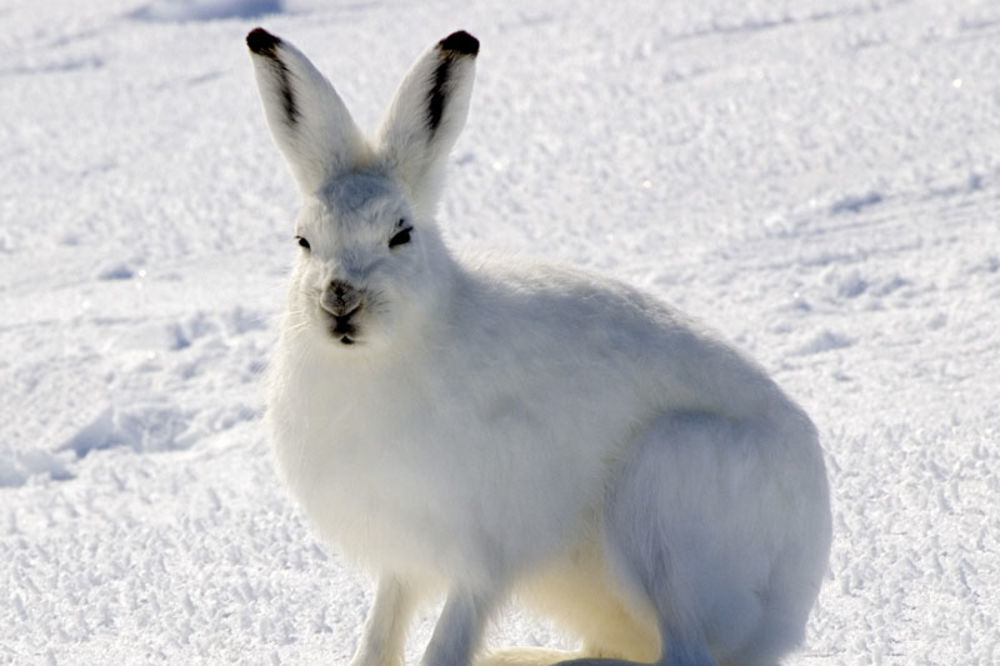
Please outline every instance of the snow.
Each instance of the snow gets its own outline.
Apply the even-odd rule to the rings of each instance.
[[[281,0],[158,0],[149,4],[138,8],[129,15],[135,18],[159,21],[200,21],[229,18],[243,18],[250,19],[282,11]]]
[[[1000,223],[1000,8],[980,0],[808,0],[797,2],[575,2],[427,3],[212,0],[51,1],[0,4],[5,29],[0,44],[0,321],[0,663],[347,663],[371,597],[368,580],[315,538],[275,477],[262,429],[262,381],[294,245],[295,188],[264,125],[242,36],[258,23],[297,44],[333,80],[363,126],[373,126],[411,58],[451,30],[466,28],[483,43],[469,124],[457,147],[439,217],[453,246],[546,256],[614,274],[657,294],[710,324],[761,361],[812,415],[823,435],[834,499],[835,539],[829,573],[803,647],[787,664],[991,664],[1000,660]],[[512,607],[489,634],[493,643],[572,645],[547,622]],[[416,661],[433,625],[434,609],[426,609],[411,635],[407,658]]]

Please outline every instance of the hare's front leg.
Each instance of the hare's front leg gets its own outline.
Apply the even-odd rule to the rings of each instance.
[[[413,589],[393,575],[385,574],[380,577],[375,599],[365,624],[361,641],[354,657],[351,662],[351,666],[401,666],[404,662],[404,646],[407,627],[412,617],[415,605],[415,594]]]
[[[485,624],[495,604],[496,596],[490,593],[483,593],[466,589],[452,589],[449,593],[443,609],[423,658],[422,666],[469,666],[479,646]]]

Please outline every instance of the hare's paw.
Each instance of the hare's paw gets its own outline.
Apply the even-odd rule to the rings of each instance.
[[[579,653],[538,647],[520,647],[516,648],[508,648],[487,652],[476,659],[475,666],[550,666],[554,664],[579,657]]]

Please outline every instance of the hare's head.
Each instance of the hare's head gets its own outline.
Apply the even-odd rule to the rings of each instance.
[[[420,335],[424,325],[433,319],[450,282],[451,264],[432,218],[447,156],[466,119],[479,41],[465,32],[457,32],[439,42],[416,61],[403,80],[379,130],[370,142],[361,134],[334,88],[297,48],[259,28],[247,36],[262,101],[273,137],[291,167],[305,201],[296,221],[295,238],[302,250],[294,272],[290,309],[291,325],[323,335],[334,347],[377,346]]]

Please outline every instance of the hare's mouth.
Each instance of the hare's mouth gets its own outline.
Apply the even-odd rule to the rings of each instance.
[[[354,320],[356,315],[361,308],[359,307],[343,315],[333,315],[327,311],[328,326],[328,330],[331,336],[338,340],[341,344],[350,345],[357,343],[358,331],[358,326]]]

